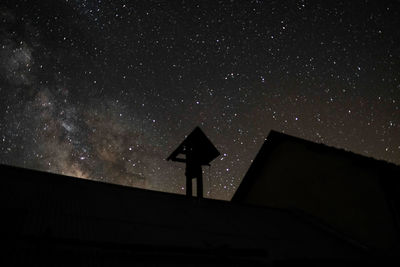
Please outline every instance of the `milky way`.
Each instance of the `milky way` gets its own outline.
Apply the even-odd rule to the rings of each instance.
[[[220,151],[221,156],[205,169],[205,196],[214,198],[230,199],[267,135],[271,129],[368,156],[400,164],[400,43],[399,2],[395,1],[259,1],[68,1],[2,1],[0,5],[0,113],[0,163],[25,167],[107,182],[176,193],[184,193],[184,168],[179,164],[164,160],[195,126],[200,126]]]

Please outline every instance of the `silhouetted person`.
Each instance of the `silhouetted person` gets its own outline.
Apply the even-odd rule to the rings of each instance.
[[[170,160],[179,162],[186,163],[186,168],[185,172],[186,178],[186,195],[190,197],[192,196],[192,179],[197,179],[197,196],[202,199],[203,195],[202,165],[208,165],[214,159],[220,155],[219,152],[201,130],[199,127],[196,127],[188,136],[178,147],[166,160]],[[185,158],[180,158],[177,156],[181,154],[185,155]]]
[[[193,155],[193,151],[191,149],[188,151],[186,151],[186,169],[185,173],[186,177],[187,195],[192,197],[192,179],[196,178],[197,182],[197,196],[201,198],[203,197],[203,191],[202,172],[201,163],[198,159],[197,161],[195,155]]]

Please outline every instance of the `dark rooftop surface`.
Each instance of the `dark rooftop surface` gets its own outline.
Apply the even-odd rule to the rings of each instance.
[[[400,177],[400,166],[393,163],[382,160],[379,160],[371,157],[367,157],[350,151],[325,145],[321,143],[317,143],[304,139],[279,132],[271,130],[263,145],[256,156],[253,162],[237,190],[232,198],[232,201],[239,201],[247,192],[249,187],[253,182],[254,176],[259,170],[269,159],[274,148],[285,141],[291,141],[300,144],[302,144],[314,151],[324,154],[334,154],[343,158],[349,159],[355,163],[357,163],[366,167],[373,168],[381,173],[380,177],[394,177],[392,176]],[[400,185],[400,181],[395,183]]]
[[[1,232],[4,241],[8,243],[5,259],[16,265],[25,264],[54,263],[59,266],[80,264],[85,265],[128,265],[132,263],[156,265],[181,263],[188,264],[210,264],[232,263],[241,266],[293,260],[308,261],[330,261],[339,262],[366,259],[370,252],[360,244],[344,237],[304,215],[288,210],[255,206],[216,200],[189,198],[184,196],[133,188],[1,165],[0,172],[2,176],[0,193],[3,224]]]

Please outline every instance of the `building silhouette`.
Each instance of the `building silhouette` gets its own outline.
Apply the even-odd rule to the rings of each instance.
[[[1,235],[6,247],[0,260],[3,266],[17,265],[94,266],[123,266],[142,265],[150,266],[183,264],[196,266],[229,264],[238,266],[261,265],[282,265],[301,262],[308,264],[328,263],[335,265],[351,264],[358,260],[364,263],[379,263],[383,260],[398,260],[398,187],[399,167],[394,165],[272,131],[260,151],[231,201],[191,198],[186,196],[127,187],[9,166],[0,165],[1,181],[0,192],[2,219]]]
[[[244,203],[295,210],[304,213],[317,219],[333,228],[337,231],[354,239],[373,250],[388,250],[397,248],[399,242],[400,180],[400,167],[390,163],[366,157],[347,151],[312,142],[277,132],[271,131],[262,147],[233,197],[232,202]]]

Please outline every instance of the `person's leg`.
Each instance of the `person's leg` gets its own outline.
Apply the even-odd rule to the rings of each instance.
[[[203,198],[203,181],[201,173],[200,176],[196,178],[197,180],[197,197],[202,198]]]
[[[190,197],[194,196],[192,194],[192,178],[190,178],[186,177],[186,196]]]

